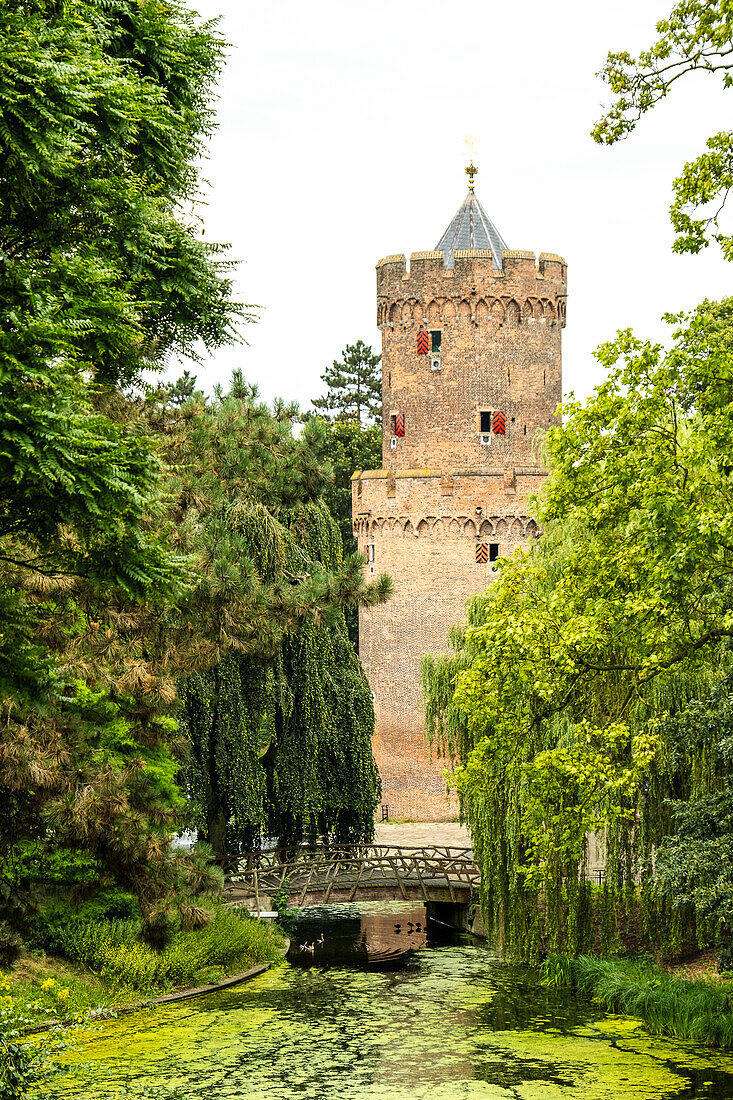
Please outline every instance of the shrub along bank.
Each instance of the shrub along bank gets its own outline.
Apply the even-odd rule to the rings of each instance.
[[[140,919],[96,920],[70,920],[62,925],[55,922],[47,928],[43,943],[49,954],[39,950],[23,956],[3,977],[12,984],[16,1000],[24,1005],[24,1016],[30,1025],[50,1015],[70,1022],[98,1010],[110,1009],[171,990],[216,982],[232,974],[244,971],[256,964],[280,961],[283,939],[278,929],[237,911],[215,905],[211,921],[204,927],[178,932],[164,949],[156,950],[140,940]]]
[[[649,958],[643,957],[629,959],[551,954],[541,965],[542,984],[572,988],[589,996],[609,1010],[641,1018],[653,1034],[692,1040],[708,1046],[733,1050],[733,979],[714,984],[704,980],[684,980],[671,976]]]
[[[206,926],[177,933],[163,950],[157,951],[139,940],[142,924],[139,917],[124,919],[61,919],[54,908],[39,919],[35,935],[53,954],[38,949],[23,953],[0,976],[0,1100],[18,1100],[26,1094],[54,1098],[63,1096],[63,1088],[56,1092],[53,1081],[61,1069],[60,1055],[70,1043],[69,1035],[57,1027],[43,1036],[27,1036],[52,1020],[74,1025],[138,1002],[146,995],[153,995],[176,988],[208,984],[261,963],[280,961],[283,939],[277,928],[234,910],[212,904],[212,918]]]

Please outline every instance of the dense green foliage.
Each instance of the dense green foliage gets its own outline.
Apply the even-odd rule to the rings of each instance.
[[[730,577],[733,564],[733,489],[732,485],[733,425],[729,412],[733,359],[725,341],[717,347],[707,308],[690,318],[668,352],[624,334],[598,353],[610,376],[585,405],[567,404],[563,426],[551,430],[546,444],[551,473],[535,510],[546,531],[532,551],[501,562],[497,581],[470,606],[468,628],[456,636],[456,657],[423,662],[431,730],[461,756],[456,778],[464,810],[472,827],[488,919],[507,949],[534,960],[546,950],[565,950],[583,897],[579,884],[589,831],[606,829],[608,882],[617,893],[632,892],[639,875],[646,884],[641,907],[666,928],[666,950],[679,949],[685,916],[649,886],[653,850],[673,829],[669,800],[701,800],[725,787],[723,759],[689,709],[692,699],[717,699],[727,689],[714,686],[728,666],[728,640],[733,632]],[[698,935],[705,935],[725,912],[698,906]]]
[[[107,870],[102,889],[114,882],[136,894],[149,938],[163,941],[179,926],[202,918],[195,896],[217,887],[214,871],[171,845],[172,831],[180,824],[183,801],[175,782],[183,743],[175,723],[176,685],[197,674],[226,678],[228,668],[253,670],[245,690],[257,693],[261,669],[279,661],[301,703],[276,739],[299,764],[290,767],[291,787],[285,782],[286,756],[280,757],[278,786],[267,800],[288,807],[282,814],[310,818],[315,789],[302,765],[303,754],[320,728],[319,784],[334,783],[327,825],[351,836],[369,831],[376,779],[369,745],[371,705],[363,674],[344,637],[343,608],[384,599],[390,589],[386,578],[366,587],[357,555],[342,560],[338,531],[318,498],[329,477],[322,422],[307,423],[298,439],[292,433],[293,410],[269,411],[237,376],[232,396],[175,406],[164,393],[120,404],[120,414],[140,438],[153,441],[168,470],[156,522],[163,525],[169,543],[189,566],[176,600],[142,603],[110,590],[103,605],[83,583],[53,588],[55,604],[38,608],[57,629],[60,608],[74,630],[56,630],[58,652],[73,660],[78,679],[67,684],[53,711],[28,711],[14,729],[13,750],[27,746],[27,759],[6,757],[7,778],[3,873],[7,900],[15,897],[27,909],[27,844],[33,841],[40,878],[50,851],[60,844],[90,849]],[[233,697],[216,711],[218,735],[225,727],[232,753],[248,753],[249,742]],[[253,771],[237,773],[239,798],[259,805],[261,777],[256,753]],[[328,661],[347,702],[336,701],[334,674],[321,686],[312,681]],[[340,714],[341,735],[329,756],[325,731],[336,724],[329,711]],[[285,636],[294,632],[311,643],[302,651],[286,647]],[[202,831],[221,847],[212,819]],[[35,791],[26,795],[28,771],[35,767]],[[313,690],[328,702],[305,706]],[[57,753],[59,730],[63,731],[65,752]],[[300,686],[306,665],[311,673],[307,686]],[[207,774],[216,775],[212,756]]]
[[[595,126],[593,135],[599,143],[611,144],[627,136],[641,118],[666,96],[677,82],[694,71],[719,75],[726,89],[733,86],[733,8],[728,0],[678,0],[668,18],[657,23],[658,39],[635,59],[626,51],[609,53],[601,75],[616,97],[612,106]],[[712,239],[718,243],[727,259],[733,259],[733,235],[721,230],[719,219],[733,183],[733,131],[722,131],[708,138],[706,151],[687,164],[674,185],[674,201],[670,211],[672,224],[677,235],[673,248],[679,252],[699,252]]]
[[[345,554],[355,553],[357,549],[357,540],[353,533],[352,506],[352,475],[359,470],[380,469],[382,460],[382,433],[380,424],[363,426],[360,421],[352,417],[336,419],[326,424],[325,452],[333,471],[333,482],[326,486],[322,498],[338,524]],[[349,637],[358,653],[358,609],[346,608],[345,615]]]
[[[266,622],[257,629],[257,648],[243,644],[221,663],[190,676],[182,686],[180,720],[189,742],[190,758],[184,774],[197,829],[213,846],[217,855],[252,847],[264,834],[295,842],[303,836],[325,835],[347,843],[371,838],[380,785],[370,747],[374,721],[370,688],[346,634],[344,609],[359,602],[382,600],[390,592],[387,578],[365,589],[358,555],[343,558],[340,533],[319,495],[323,480],[295,486],[300,462],[312,462],[320,447],[327,453],[327,430],[320,420],[307,421],[300,441],[292,440],[286,420],[278,429],[293,450],[289,463],[267,469],[260,485],[253,477],[242,499],[242,471],[249,467],[239,451],[246,436],[242,430],[228,430],[237,479],[225,487],[231,511],[217,537],[231,541],[237,552],[227,557],[228,568],[248,569],[248,583],[258,582],[281,602],[288,618],[278,621],[271,604]],[[324,588],[330,607],[323,600],[317,614],[306,618],[303,605],[311,590],[317,594]],[[250,414],[247,400],[237,402],[242,418]]]
[[[77,919],[64,925],[55,925],[51,946],[57,954],[82,963],[109,982],[143,992],[208,983],[217,980],[225,970],[247,969],[256,963],[276,961],[280,958],[281,939],[269,926],[235,910],[218,907],[205,927],[177,933],[171,943],[161,951],[156,951],[140,941],[140,922],[135,920],[119,921],[85,922]]]
[[[176,782],[183,742],[174,719],[177,682],[235,656],[272,660],[287,634],[312,621],[332,627],[350,604],[384,598],[385,586],[365,589],[359,562],[351,557],[335,570],[312,565],[291,534],[289,561],[278,549],[280,532],[290,526],[276,513],[314,503],[329,477],[319,425],[307,426],[298,441],[292,436],[292,411],[260,407],[240,377],[231,398],[206,406],[187,374],[167,392],[134,397],[145,371],[167,353],[214,347],[231,338],[240,310],[229,301],[229,284],[216,247],[207,245],[183,212],[196,198],[198,162],[213,121],[208,101],[223,51],[219,37],[179,5],[155,0],[82,0],[74,4],[10,1],[0,14],[0,171],[2,175],[2,336],[0,340],[0,470],[0,681],[4,703],[0,743],[0,917],[26,932],[56,850],[65,849],[75,901],[86,895],[72,873],[79,851],[90,852],[99,874],[89,890],[121,889],[135,895],[147,939],[158,944],[207,916],[196,900],[220,885],[203,852],[192,856],[171,846],[184,804]],[[15,932],[0,928],[0,948],[12,955]],[[273,555],[274,570],[259,569],[259,552]]]
[[[378,367],[382,357],[374,354],[371,347],[358,340],[355,344],[346,346],[342,353],[341,361],[334,360],[321,377],[327,388],[325,397],[313,399],[311,403],[319,416],[326,420],[353,417],[360,423],[365,420],[367,424],[381,419],[382,403],[381,373]]]
[[[733,1014],[731,1010],[730,987],[718,988],[703,980],[693,981],[677,979],[667,974],[649,959],[606,959],[581,955],[577,957],[550,955],[542,965],[541,971],[544,984],[571,987],[592,997],[594,1001],[613,1012],[640,1017],[654,1035],[669,1035],[714,1047],[733,1049]]]
[[[68,1045],[57,1033],[30,1041],[21,1037],[21,1029],[27,1020],[13,1000],[11,984],[0,975],[0,1069],[0,1100],[19,1100],[29,1094],[55,1100],[59,1095],[52,1082],[62,1073],[59,1056]]]
[[[182,208],[196,199],[196,169],[213,122],[208,100],[223,51],[218,36],[175,3],[83,0],[72,5],[41,0],[9,0],[0,13],[1,304],[0,377],[0,679],[5,707],[0,742],[0,907],[13,923],[22,922],[36,883],[26,861],[64,843],[90,850],[113,878],[138,892],[151,936],[166,906],[216,884],[204,867],[170,854],[169,835],[180,811],[170,744],[174,728],[160,701],[169,689],[134,673],[140,650],[129,646],[123,675],[106,659],[113,640],[100,620],[175,605],[189,583],[187,565],[167,537],[161,489],[162,468],[154,440],[126,424],[114,386],[131,383],[170,350],[191,352],[200,341],[211,348],[231,339],[237,313],[217,247],[206,245]]]
[[[381,425],[375,424],[364,427],[354,418],[342,418],[326,424],[325,452],[334,473],[333,482],[324,488],[323,498],[331,514],[338,524],[345,553],[349,554],[357,550],[357,543],[353,532],[352,509],[352,491],[351,478],[356,471],[363,470],[380,469],[382,460],[382,438]]]
[[[729,671],[716,682],[707,697],[693,700],[682,710],[664,723],[665,742],[668,747],[671,766],[682,775],[693,769],[699,760],[705,760],[704,771],[688,784],[683,784],[685,797],[672,802],[674,833],[664,838],[655,856],[655,878],[660,888],[679,905],[690,905],[699,917],[718,925],[730,935],[733,931],[733,675]]]

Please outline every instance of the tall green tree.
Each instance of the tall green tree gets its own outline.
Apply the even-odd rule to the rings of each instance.
[[[657,23],[657,40],[635,58],[626,51],[610,52],[600,74],[615,96],[615,101],[593,129],[593,137],[600,143],[610,145],[624,138],[634,130],[638,122],[691,73],[705,73],[719,77],[726,89],[733,87],[733,9],[728,0],[680,0],[672,9],[668,18]],[[719,219],[733,183],[733,131],[722,131],[707,138],[707,149],[684,167],[682,174],[674,181],[674,200],[670,212],[672,224],[677,235],[673,246],[675,251],[697,253],[712,240],[718,242],[726,259],[733,259],[733,235],[721,229]]]
[[[199,25],[189,12],[175,3],[83,0],[71,6],[44,0],[9,0],[0,14],[0,253],[0,476],[3,488],[0,504],[0,614],[0,670],[6,691],[38,689],[33,663],[43,650],[22,590],[38,578],[81,577],[102,587],[113,585],[140,599],[161,598],[180,582],[180,564],[164,552],[153,528],[142,534],[141,518],[158,491],[159,465],[151,447],[111,416],[106,390],[135,381],[168,350],[192,353],[199,341],[212,348],[232,338],[237,313],[219,246],[204,243],[195,225],[183,217],[183,205],[196,198],[197,174],[194,165],[213,126],[209,97],[221,63],[222,43],[209,24]]]
[[[609,882],[631,886],[639,872],[650,877],[652,851],[673,828],[667,799],[688,800],[718,789],[717,766],[705,740],[690,740],[686,757],[671,767],[673,719],[695,699],[706,696],[728,661],[726,641],[733,633],[733,499],[730,482],[733,430],[729,409],[733,359],[727,340],[715,346],[716,324],[707,329],[708,310],[700,310],[678,332],[670,351],[623,334],[598,352],[610,376],[585,405],[568,404],[563,425],[550,431],[547,446],[551,475],[534,509],[546,530],[537,546],[502,563],[497,581],[473,605],[454,659],[424,661],[424,678],[434,734],[444,738],[461,756],[456,778],[482,867],[486,910],[510,949],[531,958],[546,947],[567,947],[566,929],[580,896],[575,890],[588,830],[607,828]],[[536,920],[540,894],[547,900],[547,926]]]
[[[321,377],[327,388],[326,396],[312,400],[312,405],[323,419],[330,420],[353,416],[360,424],[381,420],[382,403],[381,374],[379,367],[381,356],[374,354],[371,347],[359,340],[353,345],[346,345],[340,361],[334,360],[332,366],[326,369]]]
[[[145,671],[146,641],[136,631],[143,619],[165,621],[196,579],[172,538],[168,502],[161,496],[163,468],[155,439],[128,422],[116,388],[135,382],[169,350],[192,353],[200,342],[211,348],[232,339],[240,309],[231,302],[227,271],[218,246],[206,244],[183,208],[196,199],[197,169],[213,121],[208,99],[223,55],[221,39],[180,5],[149,0],[80,1],[72,5],[43,0],[8,0],[0,14],[0,425],[0,677],[6,705],[0,735],[0,899],[6,912],[19,897],[17,847],[30,837],[38,846],[63,841],[90,849],[115,878],[136,890],[151,938],[200,891],[216,884],[203,866],[172,853],[169,836],[178,819],[178,797],[170,780],[174,731],[165,709],[171,702],[170,676]],[[126,631],[126,660],[116,663],[115,646]]]
[[[334,616],[307,619],[284,635],[273,655],[231,656],[214,668],[188,678],[182,686],[180,720],[190,745],[185,775],[195,825],[218,856],[259,846],[264,837],[275,837],[284,845],[300,843],[303,838],[352,843],[371,840],[381,785],[371,749],[374,720],[371,690],[347,634],[342,610]],[[322,503],[315,502],[289,510],[278,540],[281,570],[341,569],[341,544],[335,524]]]
[[[233,393],[199,412],[193,437],[181,436],[187,452],[183,467],[190,470],[208,451],[200,432],[217,445],[214,480],[204,459],[190,491],[200,502],[195,528],[216,535],[206,572],[219,578],[228,618],[226,629],[230,641],[181,684],[181,721],[189,742],[190,755],[185,774],[197,828],[219,854],[256,844],[264,834],[290,842],[321,834],[347,843],[370,838],[380,783],[370,748],[374,722],[370,688],[347,635],[343,611],[353,606],[378,602],[389,596],[390,584],[385,576],[367,587],[357,553],[344,557],[338,528],[321,498],[331,469],[323,464],[328,453],[328,431],[321,420],[308,420],[298,440],[291,434],[292,410],[281,409],[273,417],[236,378]],[[207,636],[204,625],[211,581],[206,581],[197,618],[201,645]],[[236,618],[238,588],[245,597],[246,619],[240,624]]]
[[[351,604],[384,600],[390,588],[386,579],[366,587],[358,555],[341,561],[338,531],[317,499],[331,472],[324,458],[324,427],[318,420],[305,425],[299,439],[292,435],[292,413],[282,409],[275,415],[252,399],[227,397],[207,405],[200,397],[178,408],[165,392],[119,403],[118,415],[135,435],[155,447],[165,466],[164,494],[141,528],[161,531],[186,565],[185,579],[174,598],[141,601],[120,588],[108,587],[103,595],[85,577],[39,578],[35,591],[26,591],[49,655],[66,670],[50,686],[43,707],[12,706],[5,715],[1,756],[4,815],[0,821],[6,898],[23,896],[12,870],[21,864],[14,854],[31,840],[42,849],[50,844],[91,850],[115,881],[137,894],[149,939],[164,939],[179,920],[202,919],[195,896],[217,883],[205,866],[170,847],[173,833],[181,824],[182,801],[173,781],[184,746],[174,721],[177,687],[195,675],[221,677],[240,660],[267,667],[284,651],[286,635],[321,629],[309,652],[319,661],[338,651],[314,688],[329,700],[320,724],[330,729],[338,710],[346,730],[327,772],[339,779],[343,811],[327,820],[343,832],[355,805],[369,799],[375,780],[369,740],[370,696],[356,658],[342,651],[343,609]],[[309,699],[303,688],[288,745],[301,766],[310,734]],[[237,722],[233,701],[223,690],[217,732],[225,725],[248,743]],[[301,512],[321,518],[322,544],[298,518]],[[356,725],[347,718],[366,691],[369,704]],[[347,787],[345,777],[354,767],[364,784]],[[299,806],[297,797],[281,780],[282,799]],[[296,683],[302,666],[293,658],[288,676]],[[337,699],[332,684],[334,676],[344,688],[343,700]],[[203,831],[218,843],[211,818]],[[252,392],[239,378],[234,388],[245,395]]]
[[[377,469],[381,467],[382,455],[382,440],[381,425],[375,424],[364,426],[355,418],[338,418],[331,422],[326,422],[326,453],[333,470],[333,481],[324,488],[323,499],[338,526],[345,555],[357,552],[357,541],[353,533],[352,502],[352,476],[358,470]],[[353,646],[358,653],[359,625],[358,609],[352,607],[345,610],[347,630]]]
[[[733,692],[733,675],[729,668],[713,684],[711,689],[664,723],[665,740],[673,767],[677,773],[695,776],[684,798],[677,797],[672,804],[673,828],[662,840],[655,854],[654,878],[660,889],[679,907],[693,908],[698,920],[717,927],[722,939],[730,941],[733,930]],[[695,775],[694,767],[701,758],[707,766]],[[730,949],[725,952],[725,969],[730,969]]]

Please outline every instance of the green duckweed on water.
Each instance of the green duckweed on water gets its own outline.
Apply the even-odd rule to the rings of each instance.
[[[733,1058],[673,1040],[651,1038],[638,1021],[608,1014],[566,992],[541,988],[532,974],[502,963],[484,946],[471,942],[448,942],[432,947],[429,941],[399,969],[377,970],[338,965],[283,966],[231,990],[105,1023],[79,1037],[84,1049],[75,1057],[95,1068],[81,1069],[69,1080],[66,1095],[87,1100],[111,1100],[122,1086],[179,1088],[185,1098],[246,1098],[252,1100],[420,1100],[613,1100],[634,1095],[635,1100],[729,1100],[733,1095]],[[393,922],[405,922],[414,909],[393,905],[388,914],[350,907],[350,935],[363,952],[370,939],[384,949]],[[309,931],[336,926],[334,909]]]

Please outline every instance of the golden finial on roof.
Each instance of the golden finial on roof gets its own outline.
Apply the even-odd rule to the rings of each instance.
[[[478,168],[473,165],[473,161],[465,170],[469,178],[469,191],[472,192],[474,191],[474,178],[478,171]]]

